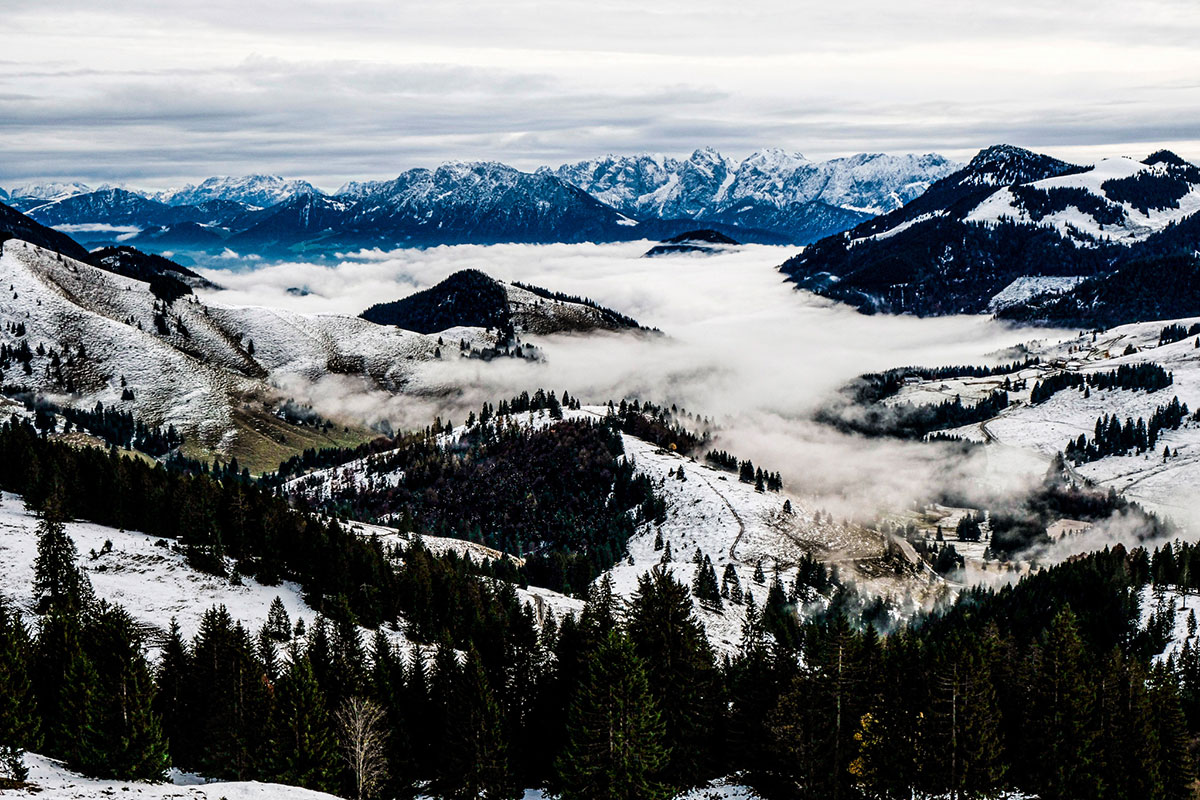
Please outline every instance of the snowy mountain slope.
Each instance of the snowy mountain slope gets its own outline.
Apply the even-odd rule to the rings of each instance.
[[[794,581],[798,562],[805,555],[838,568],[843,578],[857,584],[867,595],[889,597],[905,612],[926,600],[943,584],[916,566],[915,555],[904,570],[882,563],[887,545],[884,535],[848,522],[836,522],[795,494],[756,491],[753,485],[740,482],[736,474],[718,469],[623,433],[624,452],[638,473],[648,476],[667,504],[667,520],[661,526],[645,522],[628,542],[626,552],[606,574],[613,579],[615,593],[627,600],[636,591],[638,579],[661,562],[681,581],[690,586],[697,570],[692,560],[697,549],[711,559],[720,581],[727,564],[732,566],[743,589],[762,607],[774,574],[786,584]],[[371,461],[380,455],[317,471],[288,482],[287,492],[313,499],[329,498],[339,487],[367,491],[394,486],[400,475],[372,471]],[[717,611],[694,599],[694,607],[712,643],[720,652],[733,654],[739,647],[746,606],[727,602]],[[512,419],[517,424],[544,427],[555,422],[544,412],[516,414]],[[564,418],[602,419],[608,411],[604,406],[586,406],[579,410],[564,410]],[[557,614],[572,610],[570,599],[536,590]],[[754,582],[755,569],[761,564],[766,577],[764,584]],[[466,433],[461,426],[446,438],[449,443]],[[457,547],[479,549],[479,545],[460,542]],[[791,502],[792,513],[784,512],[784,501]],[[662,536],[663,549],[655,549],[657,537]]]
[[[987,311],[994,312],[1011,307],[1021,305],[1036,297],[1063,293],[1075,287],[1085,279],[1080,276],[1022,276],[1015,279],[1002,290],[991,298],[987,307]]]
[[[233,585],[229,580],[191,569],[183,553],[174,549],[171,543],[133,531],[124,531],[85,522],[68,522],[65,531],[74,540],[79,554],[78,564],[90,580],[98,598],[121,604],[146,630],[154,632],[149,642],[156,644],[165,636],[172,618],[176,619],[185,638],[189,639],[197,633],[204,613],[215,605],[225,605],[233,618],[255,632],[266,621],[268,610],[275,597],[280,598],[293,622],[301,616],[311,623],[317,614],[304,603],[299,585],[288,582],[268,587],[247,576],[240,585]],[[32,590],[37,543],[37,517],[25,508],[21,496],[5,493],[0,500],[0,594],[28,613],[32,613]],[[111,542],[111,550],[104,552],[106,542]]]
[[[139,533],[78,521],[67,523],[67,534],[74,540],[79,556],[77,563],[90,580],[98,598],[121,604],[144,629],[150,632],[149,643],[155,647],[166,634],[172,617],[178,622],[183,636],[189,640],[197,633],[204,613],[214,606],[225,606],[233,619],[254,633],[265,623],[271,603],[278,596],[293,623],[301,617],[310,624],[318,614],[305,603],[300,585],[286,581],[273,587],[261,584],[251,577],[242,577],[239,583],[193,569],[175,543]],[[28,614],[32,613],[32,585],[36,555],[38,518],[25,508],[21,496],[4,493],[0,498],[0,595]],[[549,611],[559,617],[582,610],[583,602],[543,588],[531,586],[517,590],[520,599],[534,608],[538,622],[544,622]],[[419,541],[436,555],[452,551],[479,561],[505,557],[498,552],[463,540],[424,536]],[[348,529],[365,538],[376,537],[385,545],[411,546],[414,536],[389,527],[351,522]],[[414,646],[401,631],[388,629],[387,634],[395,645],[410,651]],[[230,573],[235,572],[232,560],[228,563]],[[372,631],[361,629],[365,637]]]
[[[378,326],[357,318],[334,315],[308,315],[251,307],[239,308],[203,303],[192,294],[175,301],[164,314],[146,283],[98,269],[12,239],[4,245],[0,265],[13,290],[0,296],[0,319],[7,325],[0,338],[15,347],[24,339],[35,352],[28,376],[10,369],[5,381],[52,394],[76,393],[71,402],[91,407],[97,400],[133,411],[148,424],[173,425],[190,439],[195,452],[242,453],[241,460],[265,448],[254,461],[259,467],[273,466],[286,456],[286,439],[310,438],[312,434],[281,427],[271,411],[282,397],[275,386],[293,376],[315,381],[330,374],[347,375],[388,391],[413,390],[417,364],[433,360],[437,341],[411,332]],[[64,359],[61,378],[51,367],[55,354],[76,354],[83,347],[87,358]],[[122,402],[123,377],[135,398]],[[10,326],[22,322],[25,336],[15,336]]]
[[[54,226],[94,224],[101,224],[114,227],[133,226],[139,227],[181,221],[183,212],[177,211],[166,204],[125,189],[113,188],[55,198],[27,209],[26,213],[43,224]]]
[[[58,182],[43,183],[29,183],[8,187],[7,194],[15,208],[22,210],[47,202],[93,191],[91,187],[85,184],[77,182],[62,183]]]
[[[273,175],[252,175],[240,177],[219,176],[208,178],[196,185],[187,185],[179,189],[169,190],[158,194],[156,199],[173,206],[194,205],[216,200],[232,201],[254,208],[264,208],[276,205],[298,196],[322,195],[316,187],[304,180],[288,179]]]
[[[1104,239],[1125,243],[1142,240],[1200,210],[1200,170],[1183,168],[1163,162],[1149,164],[1129,158],[1103,159],[1089,169],[1023,184],[1048,198],[1046,208],[1035,207],[1024,197],[1022,189],[1002,188],[974,208],[964,219],[970,222],[994,222],[1004,219],[1050,227],[1086,243]],[[1118,187],[1136,188],[1140,184],[1146,189],[1153,184],[1176,184],[1178,196],[1165,195],[1161,200],[1146,202],[1148,198],[1131,196]],[[1065,197],[1061,203],[1052,203],[1056,194]]]
[[[1127,281],[1121,272],[1143,260],[1193,252],[1200,243],[1189,224],[1200,210],[1200,169],[1167,152],[1157,153],[1140,162],[1125,158],[1108,159],[1085,168],[1003,144],[981,151],[966,167],[946,177],[900,209],[864,222],[846,233],[825,238],[781,265],[781,270],[801,288],[853,304],[862,310],[925,315],[977,312],[1008,307],[1013,317],[1037,321],[1044,306],[1048,318],[1070,323],[1088,318],[1088,309],[1052,308],[1035,296],[994,306],[991,300],[1020,278],[1112,278],[1119,294]],[[1153,317],[1140,307],[1131,316],[1113,308],[1093,320],[1099,326]],[[1144,277],[1149,292],[1159,292],[1168,276]],[[1065,291],[1061,283],[1051,288],[1053,293]],[[1021,311],[1032,303],[1030,314]]]
[[[739,231],[741,240],[806,243],[904,204],[955,166],[940,156],[864,154],[817,163],[778,149],[759,151],[740,163],[706,147],[683,159],[644,155],[614,156],[526,173],[496,162],[450,162],[433,169],[409,169],[390,181],[350,181],[329,197],[307,182],[274,176],[214,177],[173,191],[140,192],[118,187],[91,188],[83,184],[32,186],[11,192],[13,203],[45,223],[87,234],[90,245],[129,241],[159,252],[177,247],[197,254],[232,247],[272,253],[364,247],[391,247],[462,243],[614,241],[669,236],[694,227],[694,220]]]
[[[526,173],[496,162],[451,162],[434,170],[416,169],[405,172],[353,206],[344,225],[345,235],[368,241],[419,244],[425,243],[496,242],[608,241],[629,236],[625,230],[636,222],[549,173]]]
[[[1092,337],[1091,333],[1058,341],[1034,344],[1029,353],[1042,359],[1043,364],[1010,374],[991,377],[927,381],[906,385],[891,402],[931,403],[961,396],[964,402],[978,400],[1009,381],[1024,383],[1024,388],[1010,391],[1010,399],[1018,401],[996,417],[979,424],[951,430],[951,434],[988,443],[989,447],[1014,448],[1040,456],[1046,462],[1079,435],[1093,436],[1096,419],[1110,413],[1125,419],[1149,418],[1155,409],[1176,397],[1193,411],[1200,407],[1200,354],[1193,337],[1159,346],[1159,333],[1169,320],[1118,327]],[[1155,451],[1139,455],[1111,456],[1073,467],[1075,472],[1183,523],[1200,523],[1200,509],[1194,487],[1200,484],[1200,423],[1191,420],[1177,430],[1164,430]],[[1173,385],[1154,391],[1064,389],[1036,406],[1029,403],[1029,394],[1038,379],[1060,372],[1087,374],[1145,362],[1155,362],[1173,374]],[[1179,449],[1179,455],[1163,461],[1162,448]],[[1200,317],[1178,321],[1186,327],[1200,321]],[[1137,351],[1124,355],[1130,345]]]
[[[760,609],[764,605],[772,576],[777,573],[786,586],[795,579],[796,564],[804,554],[839,569],[843,577],[859,584],[868,594],[888,596],[903,606],[906,601],[920,602],[933,589],[925,576],[914,570],[898,575],[892,570],[875,569],[885,553],[885,540],[879,533],[847,523],[817,518],[818,511],[797,495],[756,492],[753,485],[739,482],[735,473],[723,471],[623,434],[627,457],[633,460],[638,471],[651,477],[668,502],[668,519],[662,526],[644,525],[628,543],[628,557],[609,570],[617,593],[628,598],[636,590],[638,578],[663,559],[663,551],[654,549],[656,536],[661,533],[664,544],[670,543],[672,559],[666,564],[679,580],[690,586],[695,576],[694,554],[697,549],[712,560],[719,580],[728,564],[732,564],[744,591],[752,595]],[[746,606],[726,602],[718,612],[694,599],[696,611],[717,651],[734,654],[740,644]],[[753,576],[761,562],[768,581],[756,584]],[[791,500],[792,514],[783,511],[784,500]],[[684,480],[670,474],[683,468]],[[589,414],[599,415],[600,409],[588,409]]]

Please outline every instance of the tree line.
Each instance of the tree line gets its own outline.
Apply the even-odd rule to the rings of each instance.
[[[1117,415],[1105,415],[1096,419],[1093,436],[1089,439],[1084,433],[1064,447],[1064,455],[1076,464],[1090,462],[1114,455],[1142,454],[1155,448],[1162,431],[1178,429],[1191,415],[1186,403],[1181,404],[1176,396],[1170,403],[1155,408],[1148,421],[1140,416],[1136,421],[1127,417],[1123,423]]]
[[[1121,390],[1154,392],[1172,385],[1174,375],[1155,362],[1143,362],[1136,364],[1124,364],[1114,370],[1088,373],[1062,372],[1039,380],[1032,388],[1030,401],[1032,405],[1044,402],[1060,391],[1070,388],[1082,388],[1102,390]]]

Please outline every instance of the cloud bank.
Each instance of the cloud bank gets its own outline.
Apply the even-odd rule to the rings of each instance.
[[[976,316],[927,319],[864,315],[793,289],[774,268],[793,250],[753,245],[716,257],[679,256],[656,259],[639,258],[650,242],[611,245],[473,246],[361,253],[330,265],[296,263],[204,272],[225,288],[209,297],[222,303],[279,306],[302,312],[355,314],[371,304],[401,297],[436,283],[457,269],[478,268],[499,279],[521,281],[591,298],[661,330],[667,335],[601,334],[533,338],[547,356],[543,362],[454,360],[431,364],[422,379],[454,396],[437,411],[458,421],[481,404],[539,388],[565,390],[591,404],[632,395],[677,407],[713,420],[719,429],[716,445],[782,473],[793,489],[814,495],[831,511],[868,515],[885,506],[907,505],[937,485],[967,490],[1013,491],[1043,473],[1046,464],[1035,457],[1002,463],[984,456],[959,460],[939,446],[850,438],[813,424],[807,417],[839,387],[858,374],[904,364],[981,363],[1017,343],[1056,334],[1043,330],[1019,331]],[[374,396],[354,398],[359,413],[378,400],[381,414],[408,423],[433,415],[428,403]],[[317,387],[311,399],[349,409],[351,393],[342,387]],[[307,296],[287,291],[303,287]]]

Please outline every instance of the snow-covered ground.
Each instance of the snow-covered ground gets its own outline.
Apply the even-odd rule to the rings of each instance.
[[[966,219],[975,222],[994,222],[1004,219],[1055,228],[1065,236],[1076,236],[1079,232],[1096,241],[1107,238],[1122,243],[1139,241],[1200,210],[1200,185],[1194,185],[1178,202],[1178,208],[1149,209],[1147,214],[1128,203],[1118,203],[1107,197],[1101,186],[1105,181],[1132,177],[1140,173],[1161,174],[1167,170],[1162,164],[1148,165],[1128,157],[1102,159],[1090,170],[1037,181],[1026,185],[1035,189],[1073,188],[1088,191],[1106,204],[1119,208],[1123,213],[1123,219],[1117,224],[1104,224],[1074,206],[1046,216],[1035,222],[1025,210],[1019,206],[1010,189],[1001,188],[973,209]]]
[[[1023,303],[1039,295],[1052,293],[1056,294],[1066,292],[1072,289],[1085,279],[1080,276],[1024,276],[1014,280],[998,293],[992,297],[986,310],[993,313],[1000,310]]]
[[[0,790],[0,797],[36,797],[42,800],[92,800],[103,797],[144,798],[148,800],[297,800],[336,800],[335,796],[302,788],[277,784],[253,782],[233,782],[205,783],[195,776],[172,772],[172,781],[158,784],[85,778],[67,769],[59,762],[30,752],[24,758],[29,771],[28,789]]]
[[[1155,657],[1164,660],[1174,655],[1178,655],[1185,643],[1190,642],[1193,648],[1200,644],[1196,634],[1192,632],[1196,619],[1200,617],[1200,595],[1182,592],[1178,590],[1145,586],[1140,592],[1141,610],[1140,624],[1144,629],[1150,621],[1152,615],[1171,616],[1170,638],[1162,653]]]
[[[310,625],[317,615],[305,604],[300,587],[291,581],[268,587],[247,576],[240,584],[192,569],[171,541],[85,522],[69,522],[65,528],[76,544],[81,569],[87,574],[99,598],[121,604],[148,633],[150,645],[156,645],[166,633],[171,618],[177,619],[184,637],[189,639],[197,633],[204,613],[214,606],[225,605],[231,616],[254,633],[265,623],[271,602],[279,596],[293,624],[302,617]],[[0,596],[27,612],[32,610],[32,585],[37,543],[37,517],[25,508],[22,497],[4,492],[0,498]],[[582,610],[583,602],[543,588],[517,588],[518,598],[531,606],[540,625],[551,612],[557,618]],[[499,552],[462,540],[424,536],[421,541],[435,553],[455,551],[479,561],[504,557]],[[388,527],[351,523],[349,529],[365,537],[378,536],[384,545],[411,543],[411,537]],[[413,646],[400,630],[384,629],[394,644],[408,652]],[[106,542],[111,542],[111,550],[104,552]]]
[[[33,753],[27,753],[24,760],[29,770],[28,789],[0,790],[2,797],[36,797],[42,800],[92,800],[103,797],[139,798],[157,800],[337,800],[334,795],[286,785],[255,782],[221,782],[205,783],[201,777],[172,770],[170,781],[158,784],[85,778],[67,769],[58,761]],[[752,790],[729,779],[718,779],[707,785],[677,795],[674,800],[758,800],[759,796]],[[550,800],[553,796],[539,790],[530,789],[524,792],[522,800]]]
[[[1193,413],[1200,408],[1200,352],[1193,337],[1159,346],[1159,331],[1174,322],[1190,328],[1200,317],[1125,325],[1095,335],[1085,333],[1059,340],[1028,343],[1028,355],[1040,357],[1044,363],[1009,374],[983,378],[956,378],[907,384],[890,402],[934,403],[960,396],[964,403],[973,402],[1009,383],[1015,387],[1008,394],[1016,403],[984,423],[953,429],[947,432],[988,444],[989,457],[1010,454],[1038,459],[1043,465],[1081,434],[1092,437],[1096,419],[1110,413],[1125,419],[1149,418],[1156,408],[1178,397]],[[1110,457],[1075,467],[1077,473],[1184,524],[1196,525],[1200,519],[1200,435],[1200,424],[1190,420],[1177,430],[1163,431],[1154,453]],[[1173,384],[1156,392],[1067,389],[1036,405],[1029,404],[1030,393],[1038,379],[1060,372],[1092,373],[1112,371],[1124,364],[1144,363],[1155,362],[1173,375]],[[1164,462],[1161,453],[1165,445],[1180,452]],[[1130,346],[1135,352],[1124,354]]]
[[[254,633],[265,621],[272,600],[280,597],[293,623],[300,617],[310,624],[317,615],[304,604],[299,586],[289,582],[267,587],[248,577],[239,587],[228,580],[196,571],[187,565],[184,555],[171,547],[175,543],[132,531],[124,531],[84,522],[71,522],[66,525],[67,534],[74,540],[79,556],[78,564],[89,578],[99,598],[123,605],[134,619],[153,632],[152,641],[167,630],[170,620],[175,617],[186,639],[196,635],[203,614],[215,605],[225,605],[233,619],[242,622]],[[4,493],[0,499],[0,595],[27,611],[31,610],[33,577],[37,543],[35,513],[26,510],[21,496]],[[101,554],[106,541],[112,544],[111,552]]]
[[[877,532],[846,521],[837,521],[796,494],[756,491],[753,485],[740,482],[737,475],[623,433],[624,455],[632,461],[638,473],[648,476],[668,506],[667,521],[661,525],[644,523],[629,541],[626,555],[609,570],[616,594],[627,600],[636,591],[638,579],[663,561],[665,549],[670,545],[671,559],[666,564],[677,579],[690,586],[695,576],[694,552],[710,557],[720,583],[727,564],[732,564],[741,585],[762,608],[774,573],[788,586],[795,578],[797,561],[805,554],[838,569],[842,576],[856,582],[866,593],[919,604],[943,584],[928,573],[896,575],[892,570],[874,569],[885,550],[885,538]],[[286,487],[314,498],[327,497],[334,486],[394,485],[397,474],[369,474],[369,458],[293,478]],[[726,602],[718,612],[695,601],[695,610],[719,652],[736,653],[745,619],[745,606]],[[531,586],[521,597],[531,595],[536,609],[551,608],[557,617],[583,608],[578,600]],[[424,544],[435,550],[452,548],[478,559],[500,557],[498,552],[465,541],[424,536]],[[408,541],[407,536],[389,528],[352,523],[366,535],[379,535],[383,541]],[[577,411],[564,410],[565,418],[601,419],[608,410],[601,406],[586,406]],[[545,426],[553,422],[545,412],[516,415],[514,419],[522,425]],[[766,580],[761,585],[752,579],[761,562]],[[462,425],[445,439],[452,440],[466,432]],[[659,534],[664,542],[661,551],[654,547]],[[904,544],[906,553],[915,564],[915,554]],[[792,504],[791,514],[783,510],[787,500]]]

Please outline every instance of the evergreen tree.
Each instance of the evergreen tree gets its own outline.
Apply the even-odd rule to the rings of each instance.
[[[309,660],[306,655],[294,651],[288,671],[279,682],[271,743],[273,778],[280,782],[320,791],[332,791],[336,788],[338,757],[335,730]]]
[[[1096,728],[1094,722],[1094,679],[1090,672],[1076,617],[1070,608],[1065,608],[1054,617],[1035,656],[1032,693],[1028,707],[1026,753],[1033,771],[1033,788],[1044,800],[1069,800],[1100,795],[1096,768]]]
[[[79,609],[87,594],[84,578],[75,563],[77,554],[74,542],[66,533],[61,501],[57,489],[45,498],[39,511],[39,521],[37,529],[38,542],[34,581],[35,601],[39,612],[45,613],[51,605],[68,604]]]
[[[442,697],[442,733],[443,751],[439,754],[434,786],[439,796],[455,800],[473,798],[505,798],[515,795],[509,773],[503,714],[490,686],[478,653],[471,647],[462,666],[450,667],[447,662],[439,665],[437,676],[438,687],[448,691]]]
[[[249,633],[239,624],[235,624],[225,608],[220,606],[205,613],[193,647],[187,705],[197,716],[192,717],[196,747],[193,762],[176,766],[197,771],[214,778],[245,780],[256,777],[265,759],[265,749],[269,743],[268,726],[271,700],[266,676]]]
[[[279,642],[287,642],[291,635],[291,624],[288,614],[280,597],[276,595],[270,606],[266,623],[267,631],[272,638]]]
[[[190,694],[188,687],[192,679],[189,648],[183,639],[178,622],[172,617],[167,639],[162,648],[156,678],[157,689],[152,706],[162,722],[163,731],[169,745],[169,751],[172,761],[177,764],[192,764],[195,760],[195,744],[192,720],[193,712],[189,704]]]
[[[1154,711],[1154,727],[1159,750],[1156,762],[1142,762],[1141,769],[1157,767],[1163,800],[1182,800],[1194,796],[1195,765],[1193,751],[1189,746],[1186,721],[1182,712],[1178,684],[1164,666],[1156,665],[1152,670],[1150,682],[1150,704]]]
[[[702,782],[713,768],[716,741],[719,698],[714,657],[702,627],[695,616],[687,588],[674,579],[670,573],[660,567],[641,577],[628,611],[628,634],[635,650],[646,666],[652,692],[663,715],[665,734],[664,744],[670,751],[670,757],[662,778],[674,786],[690,786]]]
[[[27,629],[16,612],[0,601],[0,786],[4,780],[22,781],[28,776],[23,760],[24,749],[38,746],[39,720],[34,703],[33,685],[30,675],[33,665],[33,648]]]
[[[628,640],[616,630],[608,632],[600,646],[590,657],[584,679],[577,687],[569,708],[566,744],[556,763],[563,800],[655,800],[669,797],[671,792],[659,777],[670,756],[663,744],[666,732],[651,691],[645,668]]]
[[[87,772],[100,762],[102,755],[98,729],[97,695],[99,691],[98,676],[84,649],[82,622],[78,611],[67,606],[51,606],[47,615],[42,618],[37,639],[34,680],[38,711],[44,736],[45,754],[64,760],[71,767]]]
[[[158,716],[152,710],[154,688],[149,666],[144,655],[141,636],[129,615],[119,607],[101,601],[94,612],[86,629],[86,651],[96,671],[97,689],[95,700],[98,759],[91,767],[91,775],[127,780],[162,781],[165,777],[169,759]]]

